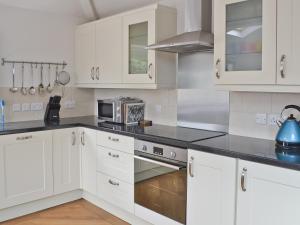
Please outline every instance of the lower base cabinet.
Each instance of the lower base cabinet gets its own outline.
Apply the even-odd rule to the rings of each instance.
[[[300,216],[299,212],[300,206],[300,175],[299,171],[290,170],[241,160],[239,162],[239,173],[237,201],[237,225],[300,225]]]
[[[79,189],[80,187],[80,141],[78,137],[78,132],[79,133],[77,128],[71,128],[69,129],[65,129],[57,130],[53,131],[53,160],[54,182],[54,194],[58,194]]]
[[[32,201],[50,196],[53,194],[52,152],[52,131],[45,131],[43,132],[38,132],[10,135],[5,135],[0,137],[0,209],[6,208]]]
[[[236,180],[236,159],[206,153],[192,150],[188,150],[188,173],[187,214],[187,225],[234,225],[235,220]]]

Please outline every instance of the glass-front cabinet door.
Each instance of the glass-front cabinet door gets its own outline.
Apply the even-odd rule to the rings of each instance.
[[[155,43],[156,39],[155,32],[155,10],[149,11],[141,12],[124,16],[123,21],[124,43],[124,82],[129,83],[151,83],[151,84],[156,82],[155,65],[155,51],[144,49],[149,45]]]
[[[276,1],[272,0],[219,0],[215,2],[215,27],[215,81],[218,84],[274,84],[276,81]]]

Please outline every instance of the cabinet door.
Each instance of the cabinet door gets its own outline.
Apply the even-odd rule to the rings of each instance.
[[[78,189],[80,188],[80,156],[79,143],[78,132],[76,128],[74,129],[69,129],[57,130],[53,131],[53,156],[54,186],[54,190],[55,194],[58,194]]]
[[[82,163],[82,188],[83,190],[95,195],[97,194],[97,173],[96,175],[97,167],[97,159],[96,138],[96,131],[91,129],[82,129],[81,134],[81,141]]]
[[[235,196],[236,192],[235,188],[236,178],[236,159],[205,153],[197,151],[190,150],[188,151],[189,163],[189,168],[187,202],[187,225],[234,225],[235,217]]]
[[[276,80],[276,1],[272,0],[219,0],[214,3],[215,11],[214,13],[215,17],[215,55],[215,71],[214,75],[216,84],[275,84]]]
[[[300,176],[299,171],[295,171],[256,163],[244,161],[239,161],[237,208],[237,225],[281,225],[285,224],[292,225],[298,225],[300,220],[299,207],[300,209]]]
[[[124,57],[123,56],[124,64],[124,83],[156,83],[156,78],[155,51],[151,50],[146,50],[145,48],[147,45],[154,44],[156,40],[155,17],[155,10],[151,10],[149,11],[145,11],[125,16],[124,15],[123,21]]]
[[[300,41],[299,43],[300,35],[300,29],[299,25],[300,17],[299,13],[300,7],[300,1],[296,0],[278,0],[278,15],[277,19],[278,25],[278,37],[277,42],[278,40],[277,71],[277,83],[287,85],[299,85],[300,83],[299,71],[298,66],[300,54]]]
[[[76,48],[75,52],[76,68],[77,83],[94,83],[96,78],[95,57],[95,25],[94,23],[90,23],[78,27],[76,31]]]
[[[0,209],[9,207],[47,197],[53,194],[53,184],[52,161],[52,132],[35,132],[33,133],[28,133],[22,134],[1,136],[0,139]]]
[[[123,33],[122,32],[122,18],[119,16],[101,20],[96,23],[96,75],[96,82],[101,83],[122,83],[122,37]]]

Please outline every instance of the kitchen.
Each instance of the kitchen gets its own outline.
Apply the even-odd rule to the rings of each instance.
[[[0,224],[90,224],[179,225],[260,225],[298,224],[300,163],[298,146],[300,142],[299,107],[299,80],[296,68],[299,51],[299,34],[297,10],[300,6],[297,0],[129,0],[123,1],[93,0],[43,0],[0,0],[0,106],[1,110],[0,147]]]

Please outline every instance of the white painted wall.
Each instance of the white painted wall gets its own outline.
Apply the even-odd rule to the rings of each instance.
[[[94,96],[93,90],[79,90],[71,87],[74,82],[75,30],[77,24],[82,23],[83,19],[76,17],[59,15],[61,14],[48,13],[12,7],[10,7],[0,4],[0,58],[4,57],[8,59],[18,60],[41,61],[60,61],[65,60],[68,64],[66,69],[71,75],[71,82],[68,86],[64,101],[76,99],[76,106],[74,109],[62,110],[62,116],[72,116],[94,114],[93,96]],[[45,107],[50,95],[50,94],[31,96],[23,96],[19,93],[14,94],[10,93],[8,89],[12,84],[11,65],[0,66],[0,97],[6,101],[6,117],[8,122],[26,120],[33,120],[42,119],[44,114],[44,110],[37,112],[12,112],[12,105],[16,103],[30,103],[39,102],[43,103]],[[31,85],[30,66],[26,66],[25,75],[25,86]],[[16,69],[16,82],[17,86],[21,86],[21,68],[19,65]],[[37,86],[40,81],[40,70],[35,70],[34,77],[34,85]],[[44,84],[46,85],[48,80],[46,70],[44,75]],[[55,77],[54,67],[51,72],[52,83]],[[61,89],[57,89],[53,94],[61,94]],[[89,102],[90,106],[86,106]],[[80,110],[83,108],[87,110]]]

